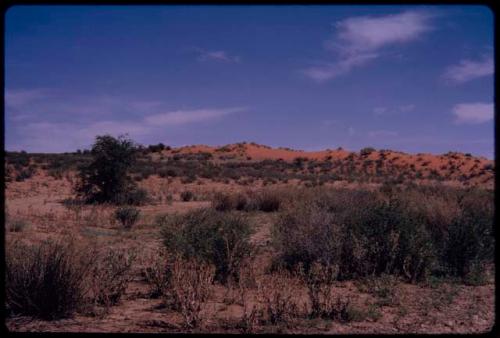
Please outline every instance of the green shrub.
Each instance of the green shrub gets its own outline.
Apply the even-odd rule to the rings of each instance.
[[[241,215],[230,213],[220,213],[212,209],[200,209],[182,216],[160,219],[160,223],[163,227],[162,232],[166,248],[173,253],[180,254],[186,258],[193,258],[213,264],[216,268],[215,279],[225,284],[229,277],[238,279],[239,268],[244,258],[249,255],[251,248],[249,241],[251,230],[249,223],[246,218]]]
[[[128,175],[130,168],[134,165],[137,155],[137,148],[133,141],[124,137],[115,138],[109,135],[97,136],[91,151],[92,161],[88,164],[81,166],[79,170],[79,181],[75,187],[76,192],[80,196],[88,203],[102,203],[106,202],[117,203],[122,203],[127,194],[135,189],[135,184]]]
[[[125,229],[130,229],[137,221],[139,217],[140,211],[137,209],[133,207],[122,207],[115,210],[115,217],[122,225]]]

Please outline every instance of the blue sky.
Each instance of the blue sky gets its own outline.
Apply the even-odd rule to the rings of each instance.
[[[334,6],[14,6],[6,14],[5,59],[5,149],[35,152],[63,152],[90,147],[96,135],[107,133],[115,135],[126,133],[141,144],[163,143],[175,146],[194,144],[219,145],[244,141],[309,150],[343,147],[352,151],[367,146],[413,152],[444,153],[448,151],[460,151],[493,158],[494,149],[493,90],[493,15],[487,7],[474,6]]]

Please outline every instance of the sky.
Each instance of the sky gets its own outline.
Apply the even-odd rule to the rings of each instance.
[[[97,135],[108,134],[116,136],[123,134],[144,145],[162,143],[173,146],[198,144],[221,145],[243,141],[306,150],[334,149],[338,147],[353,151],[367,146],[408,152],[441,154],[450,151],[467,152],[492,159],[494,155],[493,73],[494,69],[493,13],[485,6],[363,6],[330,5],[302,6],[46,6],[12,6],[5,15],[5,147],[9,151],[48,152],[67,152],[90,148]]]

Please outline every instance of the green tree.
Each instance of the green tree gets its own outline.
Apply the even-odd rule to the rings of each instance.
[[[88,164],[79,168],[79,175],[80,179],[76,187],[77,195],[84,198],[87,203],[102,203],[106,202],[117,203],[127,203],[128,195],[133,194],[137,191],[136,185],[127,174],[130,168],[136,160],[137,154],[137,145],[125,136],[119,136],[117,139],[109,135],[97,136],[91,150],[92,161]]]

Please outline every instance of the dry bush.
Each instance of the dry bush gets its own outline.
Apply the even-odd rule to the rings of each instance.
[[[45,241],[37,245],[27,245],[20,242],[9,244],[6,254],[6,298],[8,310],[15,314],[19,314],[37,317],[48,320],[71,317],[84,301],[86,290],[85,282],[96,257],[86,250],[79,250],[71,239],[65,239],[60,241]]]
[[[145,278],[145,280],[150,286],[149,297],[155,298],[166,295],[169,286],[171,273],[168,267],[168,263],[167,256],[164,250],[157,250],[159,251],[142,258],[144,259],[146,265],[142,267],[141,271],[141,275]]]
[[[378,298],[377,305],[384,306],[388,306],[397,305],[399,301],[397,290],[398,279],[395,276],[386,274],[382,274],[380,277],[370,276],[362,280],[358,284],[358,288],[360,291],[370,293]]]
[[[300,290],[300,283],[298,279],[293,277],[290,273],[284,270],[281,270],[265,277],[258,281],[258,292],[260,303],[264,303],[264,320],[274,325],[283,324],[289,325],[295,318],[301,317],[301,310],[297,300]]]
[[[244,306],[246,303],[246,297],[248,294],[248,290],[252,289],[257,287],[256,274],[254,268],[253,263],[250,259],[246,259],[239,268],[238,279],[231,279],[228,281],[224,297],[224,303],[229,304],[233,304],[235,303]]]
[[[123,296],[130,281],[133,277],[130,270],[135,257],[135,253],[129,249],[112,249],[110,248],[103,251],[98,254],[98,258],[92,268],[92,278],[90,282],[91,298],[94,304],[102,306],[106,309],[110,306],[117,304]]]
[[[259,320],[263,317],[263,313],[262,309],[258,309],[256,305],[253,305],[250,310],[246,304],[245,305],[243,315],[237,324],[237,328],[244,334],[250,333],[255,333]]]
[[[336,320],[346,321],[349,317],[348,311],[349,303],[349,298],[343,298],[339,296],[335,297],[333,287],[338,275],[338,266],[324,266],[318,263],[314,263],[307,272],[300,268],[298,272],[307,288],[310,304],[309,317],[314,318],[318,317]]]
[[[213,280],[214,270],[213,266],[207,264],[199,263],[194,260],[186,260],[179,258],[174,259],[170,266],[171,272],[170,288],[168,297],[173,301],[173,307],[179,310],[183,317],[186,328],[195,328],[201,325],[203,319],[201,315],[202,305],[209,298],[211,287]]]

